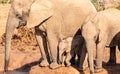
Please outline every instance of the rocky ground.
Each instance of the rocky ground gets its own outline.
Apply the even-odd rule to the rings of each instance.
[[[35,40],[33,37],[33,41],[29,42],[30,41],[26,42],[25,39],[25,38],[19,40],[19,39],[20,38],[16,39],[16,35],[15,38],[13,36],[13,40],[12,44],[10,61],[9,70],[10,70],[8,74],[29,74],[27,73],[32,74],[49,74],[47,73],[52,74],[89,74],[89,69],[87,69],[83,72],[78,71],[76,67],[72,66],[68,67],[63,67],[53,70],[49,69],[49,67],[39,67],[39,62],[40,58],[41,54],[40,56],[38,45],[37,45]],[[4,41],[4,37],[1,35],[3,35],[3,34],[5,30],[5,24],[7,19],[8,11],[10,7],[10,5],[4,5],[0,4],[0,36],[2,36],[1,38],[0,39],[0,74],[2,74],[3,69],[4,65],[4,42],[1,41]],[[109,50],[108,48],[104,50],[104,56],[103,61],[104,59],[103,63],[104,69],[102,72],[98,73],[95,74],[120,74],[120,53],[117,49],[117,64],[112,66],[106,66],[106,62],[108,61],[109,57]]]

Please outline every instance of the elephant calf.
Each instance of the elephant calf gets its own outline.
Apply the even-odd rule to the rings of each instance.
[[[78,63],[77,63],[78,65],[80,61],[80,67],[79,65],[80,69],[84,69],[88,66],[87,57],[84,56],[86,56],[86,49],[83,47],[85,47],[84,44],[84,40],[82,36],[81,35],[77,35],[74,37],[69,37],[65,39],[62,39],[59,43],[59,59],[61,62],[63,67],[64,65],[64,61],[68,67],[69,66],[71,65],[70,61],[71,59],[74,60],[72,59],[76,60],[75,59],[76,54],[78,58]],[[85,58],[85,60],[84,64],[83,64],[84,58]],[[83,60],[81,60],[82,58]],[[83,65],[82,67],[82,63]],[[64,55],[65,54],[67,55]]]
[[[114,8],[109,8],[111,9],[107,9],[103,11],[98,12],[96,16],[92,20],[85,24],[84,25],[82,28],[82,34],[84,38],[86,43],[86,47],[88,52],[89,57],[89,61],[93,63],[93,51],[94,45],[95,43],[97,48],[96,57],[96,72],[98,72],[102,70],[102,64],[103,54],[103,50],[106,46],[111,48],[116,46],[117,45],[119,45],[120,39],[120,11]],[[114,54],[116,53],[114,52],[113,52]],[[94,64],[90,65],[93,66],[93,65]],[[116,48],[112,48],[114,49]]]

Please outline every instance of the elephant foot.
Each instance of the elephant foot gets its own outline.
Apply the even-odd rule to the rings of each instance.
[[[94,74],[94,71],[90,71],[90,74]]]
[[[80,71],[85,71],[88,67],[88,63],[89,62],[85,61],[84,62],[82,65],[80,61],[80,65],[78,67]]]
[[[76,63],[75,57],[74,59],[73,57],[70,61],[72,65],[75,65]]]
[[[80,71],[84,71],[88,68],[79,67],[78,70]]]
[[[95,73],[98,73],[103,71],[103,69],[101,68],[96,68],[95,71]]]
[[[49,64],[47,60],[42,60],[40,64],[38,64],[42,67],[50,66],[49,65]]]
[[[85,66],[79,66],[78,70],[81,71],[85,71],[88,67],[88,65],[83,65]]]
[[[55,69],[61,67],[61,65],[60,65],[56,62],[52,62],[50,65],[51,70],[52,69]]]
[[[109,60],[106,65],[110,65],[108,66],[112,65],[115,65],[116,63],[117,62],[113,60]]]
[[[60,65],[63,67],[65,67],[65,64],[63,63]]]
[[[71,65],[70,61],[69,63],[68,61],[66,64],[67,67]]]
[[[60,65],[63,67],[65,67],[65,64]]]

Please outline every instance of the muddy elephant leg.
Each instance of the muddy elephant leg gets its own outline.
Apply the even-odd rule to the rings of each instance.
[[[58,39],[56,35],[52,33],[50,33],[48,32],[47,34],[49,47],[50,49],[51,54],[52,58],[52,63],[50,64],[50,68],[53,69],[60,67],[61,65],[58,64],[58,54],[57,56],[58,50],[57,52],[58,44]]]
[[[114,47],[110,47],[110,58],[107,64],[108,65],[112,65],[116,64],[116,46],[112,46]]]
[[[36,29],[35,31],[36,35],[35,33],[36,37],[36,39],[38,43],[40,49],[41,57],[42,55],[42,60],[40,64],[40,66],[48,66],[49,64],[47,60],[47,54],[45,53],[46,51],[44,50],[47,50],[47,43],[46,36],[44,36],[43,32]]]
[[[85,45],[84,45],[82,50],[81,51],[81,55],[79,65],[79,70],[84,70],[88,67],[88,63],[87,58],[88,60],[88,54],[86,50],[87,50]]]
[[[96,55],[96,64],[95,71],[96,73],[102,71],[102,63],[103,55],[103,51],[105,47],[106,41],[108,39],[104,38],[106,40],[103,40],[97,44]]]
[[[79,67],[81,65],[79,64],[80,62],[81,55],[78,55],[77,53],[77,57],[78,57],[76,62],[76,66]]]
[[[118,49],[120,52],[120,44],[118,44]]]
[[[75,60],[76,54],[74,50],[72,53],[71,51],[72,56],[70,60],[71,64],[74,65],[76,64],[76,58]]]

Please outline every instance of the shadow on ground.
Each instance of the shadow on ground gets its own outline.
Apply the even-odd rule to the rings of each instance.
[[[119,63],[112,65],[107,65],[107,63],[105,62],[103,62],[103,68],[106,70],[108,74],[120,74],[120,63]]]

